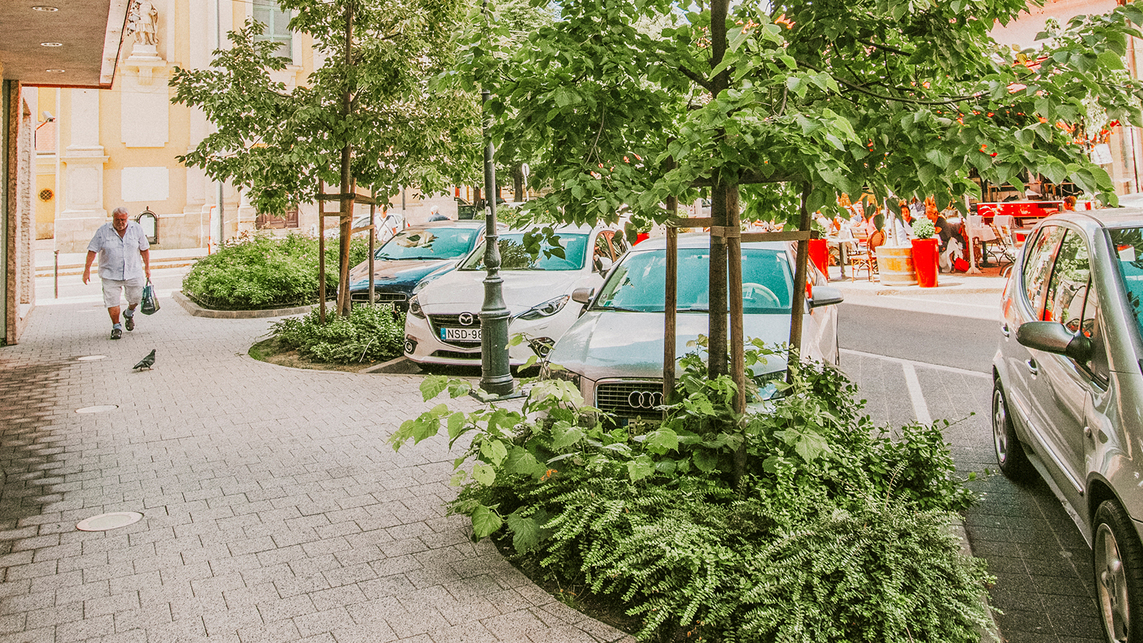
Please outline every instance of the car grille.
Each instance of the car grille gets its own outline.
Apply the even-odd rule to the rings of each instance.
[[[432,330],[434,334],[438,339],[441,337],[440,330],[442,327],[465,328],[480,327],[480,320],[477,313],[472,313],[473,318],[473,322],[467,326],[460,323],[459,319],[460,315],[429,315],[428,319]],[[467,342],[448,342],[458,346],[479,346],[480,342],[465,341]]]
[[[662,405],[662,380],[636,381],[601,382],[596,385],[595,407],[623,418],[632,418],[641,417],[649,419],[661,419],[661,412],[654,407]]]
[[[404,293],[383,292],[375,290],[374,298],[376,303],[388,303],[393,304],[396,309],[403,310],[407,309],[407,300],[408,296]],[[354,302],[366,302],[368,299],[368,290],[362,291],[351,291],[351,297]]]

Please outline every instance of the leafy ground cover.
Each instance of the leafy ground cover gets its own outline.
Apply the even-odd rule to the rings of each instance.
[[[948,423],[904,426],[895,440],[864,416],[854,387],[837,368],[794,361],[790,381],[766,411],[736,418],[731,410],[735,386],[727,375],[708,381],[700,355],[685,357],[676,402],[662,424],[616,426],[585,405],[574,383],[557,379],[536,382],[521,412],[491,406],[472,413],[451,412],[445,403],[404,424],[390,439],[395,448],[447,431],[451,445],[470,438],[452,480],[462,488],[449,510],[471,516],[474,536],[511,540],[515,560],[543,584],[569,590],[563,599],[621,606],[627,628],[644,641],[978,641],[989,617],[980,596],[991,580],[982,561],[964,556],[948,528],[954,513],[967,507],[974,499],[954,476],[954,464],[940,430]],[[445,392],[454,397],[468,392],[467,382],[429,376],[421,388],[427,400]],[[764,359],[773,352],[755,346],[750,359]]]
[[[404,325],[404,313],[395,312],[390,305],[369,306],[361,305],[353,308],[349,317],[327,315],[326,324],[321,324],[317,310],[300,317],[289,317],[273,323],[270,332],[274,343],[264,345],[264,350],[273,350],[277,352],[296,351],[299,357],[312,363],[331,364],[370,364],[403,355]]]
[[[218,310],[251,310],[277,308],[316,303],[318,295],[318,239],[297,234],[292,234],[281,239],[263,235],[251,235],[228,242],[217,252],[199,260],[183,280],[182,292],[200,306]],[[335,239],[326,245],[326,288],[329,296],[336,292],[338,275],[338,245]],[[367,240],[353,239],[351,243],[350,267],[367,259],[368,248]]]

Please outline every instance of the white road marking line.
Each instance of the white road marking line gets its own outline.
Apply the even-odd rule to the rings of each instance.
[[[932,420],[914,367],[912,363],[902,362],[901,364],[909,393],[911,398],[917,421],[923,425],[931,424]]]
[[[984,378],[990,378],[992,374],[953,367],[891,357],[849,349],[840,349],[840,353],[844,355],[850,355],[870,358],[903,364],[908,364],[913,366],[954,373],[966,376]]]

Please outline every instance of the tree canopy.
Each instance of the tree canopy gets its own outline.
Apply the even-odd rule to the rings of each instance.
[[[1112,181],[1076,141],[1091,113],[1139,126],[1141,87],[1123,68],[1128,36],[1143,19],[1138,3],[1118,7],[1108,15],[1083,16],[1041,35],[1041,48],[1018,53],[993,41],[988,34],[995,22],[1008,23],[1027,7],[1023,0],[827,0],[808,3],[715,0],[709,4],[682,4],[659,0],[569,0],[559,3],[559,20],[534,32],[526,47],[496,53],[490,41],[470,47],[474,81],[493,90],[502,153],[529,160],[535,179],[553,188],[546,200],[570,220],[614,219],[619,206],[628,205],[639,216],[663,220],[666,196],[693,197],[699,185],[740,186],[744,214],[768,218],[781,206],[778,219],[794,218],[789,197],[808,185],[807,205],[811,211],[833,203],[838,193],[914,196],[935,195],[940,205],[980,191],[972,177],[1020,186],[1022,170],[1041,173],[1055,183],[1070,179],[1090,194],[1114,202]],[[793,190],[768,184],[791,182]]]
[[[177,90],[173,101],[202,109],[217,130],[179,160],[204,169],[213,180],[230,180],[246,191],[253,205],[261,212],[280,213],[294,203],[314,201],[319,179],[335,185],[341,180],[341,155],[346,146],[352,147],[351,173],[359,186],[371,189],[382,200],[407,185],[430,193],[473,180],[479,173],[480,137],[479,106],[473,94],[434,81],[454,66],[457,38],[466,17],[467,3],[444,0],[279,0],[280,7],[293,11],[290,30],[312,36],[316,68],[305,83],[291,88],[274,78],[290,61],[274,55],[278,44],[260,39],[264,25],[251,21],[228,35],[231,47],[216,52],[210,69],[176,69],[170,84]],[[348,58],[346,54],[346,10],[351,9],[354,35]]]

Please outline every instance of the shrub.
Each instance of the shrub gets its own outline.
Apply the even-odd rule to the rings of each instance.
[[[320,323],[318,310],[314,310],[306,316],[287,318],[272,324],[271,333],[286,347],[297,350],[303,357],[319,362],[341,364],[391,359],[402,354],[404,334],[404,313],[395,313],[390,305],[369,306],[354,306],[348,318],[330,314],[325,325]]]
[[[967,507],[973,498],[953,476],[953,463],[938,425],[909,425],[896,442],[864,416],[853,385],[835,367],[790,359],[790,378],[765,412],[736,417],[731,405],[735,389],[729,377],[707,380],[701,355],[684,357],[676,399],[662,425],[616,427],[602,422],[569,381],[552,380],[536,383],[521,413],[494,407],[469,414],[452,412],[443,404],[404,424],[390,439],[396,448],[447,429],[451,445],[468,433],[473,437],[463,457],[456,460],[454,482],[464,486],[449,510],[470,516],[477,538],[507,531],[520,558],[533,561],[562,584],[585,584],[641,619],[640,640],[673,640],[682,633],[720,641],[977,641],[987,615],[979,596],[991,580],[980,561],[963,556],[948,530],[951,512]],[[454,397],[467,392],[467,383],[431,376],[421,387],[427,400],[446,390]],[[763,359],[775,352],[755,346],[748,351],[747,362]],[[736,453],[747,455],[743,472],[736,473]]]
[[[204,307],[222,310],[248,310],[285,307],[317,302],[318,291],[318,239],[296,234],[281,238],[273,238],[266,235],[252,235],[227,242],[219,251],[199,260],[183,280],[182,290],[186,296]],[[326,246],[326,286],[328,295],[336,292],[338,275],[338,246],[335,238]],[[367,257],[367,241],[354,238],[351,242],[350,267],[362,261]]]

